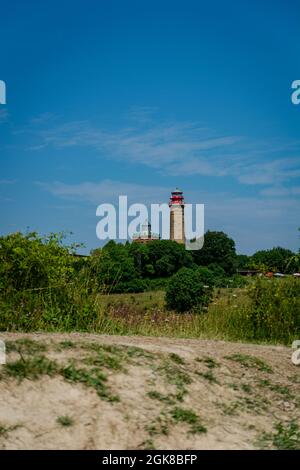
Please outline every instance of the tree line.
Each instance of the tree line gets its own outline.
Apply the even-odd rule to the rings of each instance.
[[[232,283],[241,283],[242,281],[237,274],[238,269],[257,269],[263,272],[271,270],[286,273],[293,273],[299,269],[299,258],[290,250],[278,247],[267,250],[260,250],[251,256],[237,255],[234,240],[223,232],[206,231],[203,249],[196,251],[187,251],[183,245],[170,240],[154,240],[144,244],[134,242],[122,244],[111,240],[103,247],[91,251],[90,256],[84,257],[75,256],[78,245],[67,246],[64,242],[64,234],[51,234],[43,238],[34,232],[26,234],[16,233],[0,237],[0,289],[12,288],[18,290],[43,288],[80,279],[87,285],[105,292],[138,292],[166,287],[169,278],[183,268],[195,271],[201,266],[204,283],[225,286],[230,278]]]

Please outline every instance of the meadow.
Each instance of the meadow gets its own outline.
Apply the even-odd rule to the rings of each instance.
[[[46,291],[36,291],[26,292],[19,296],[19,303],[12,309],[8,302],[1,309],[0,327],[2,331],[24,331],[69,332],[73,331],[86,332],[93,332],[112,335],[129,335],[162,336],[182,338],[216,339],[220,340],[280,344],[290,344],[300,336],[299,320],[300,314],[300,282],[291,278],[283,280],[250,280],[245,288],[215,288],[210,304],[202,309],[202,313],[192,311],[180,313],[167,309],[165,303],[165,292],[161,290],[138,293],[110,294],[89,294],[80,292],[71,285],[64,288],[64,292]],[[257,295],[257,289],[263,289],[259,306],[255,305],[254,295]],[[295,292],[287,302],[285,290],[292,291],[291,284]],[[266,304],[263,313],[259,310],[264,303]],[[69,294],[64,296],[65,291]]]
[[[202,314],[190,312],[179,313],[165,309],[165,291],[153,291],[134,294],[115,294],[99,296],[99,305],[103,316],[108,321],[103,323],[104,333],[112,334],[163,336],[185,338],[206,338],[240,340],[246,337],[251,338],[247,334],[247,305],[249,301],[245,289],[223,289],[215,289],[212,301]]]
[[[299,323],[300,311],[300,283],[296,280],[290,278],[283,280],[249,280],[247,286],[243,288],[215,288],[211,303],[200,313],[189,312],[179,313],[165,309],[165,291],[157,291],[134,294],[122,294],[100,295],[98,299],[101,313],[104,320],[102,324],[103,333],[113,334],[163,336],[183,338],[194,338],[266,343],[278,343],[289,344],[300,335]],[[258,312],[254,297],[257,293],[257,288],[262,290],[260,303],[265,304],[263,313]],[[294,287],[295,293],[288,302],[285,300],[286,290],[290,290]],[[260,321],[260,325],[255,324]]]

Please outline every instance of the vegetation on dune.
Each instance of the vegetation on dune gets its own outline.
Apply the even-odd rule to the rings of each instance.
[[[72,426],[74,424],[74,420],[70,417],[66,415],[62,416],[57,417],[57,423],[61,425],[61,426],[68,427]]]
[[[176,423],[186,423],[190,425],[190,433],[194,434],[201,433],[206,433],[207,431],[206,426],[202,425],[199,418],[193,410],[177,407],[172,410],[171,414],[173,419]]]
[[[271,373],[273,372],[271,367],[259,358],[256,358],[256,357],[243,354],[232,354],[234,355],[224,357],[227,359],[232,360],[239,363],[243,366],[247,368],[253,368],[267,373]]]
[[[259,446],[267,448],[271,446],[276,449],[281,450],[299,450],[300,446],[300,428],[296,420],[293,420],[287,424],[281,422],[275,423],[275,431],[272,433],[263,433],[261,437],[258,442]]]

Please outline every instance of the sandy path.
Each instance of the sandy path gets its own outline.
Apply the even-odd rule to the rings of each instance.
[[[300,423],[300,368],[291,363],[291,349],[283,346],[268,346],[214,341],[165,338],[112,336],[91,334],[25,334],[1,333],[0,338],[7,342],[7,364],[27,364],[41,356],[56,364],[56,372],[49,376],[45,367],[34,380],[29,374],[20,381],[20,371],[13,366],[9,374],[6,366],[0,366],[0,449],[128,449],[147,448],[166,449],[246,449],[261,448],[263,444],[259,440],[263,432],[274,433],[274,424],[280,422],[287,426],[293,418]],[[105,392],[101,397],[92,382],[65,377],[61,371],[70,364],[93,375],[102,372],[106,377],[104,382]],[[67,416],[71,421],[71,425],[63,425],[56,419]],[[19,340],[30,339],[29,343],[20,345]],[[117,396],[119,401],[108,401]]]

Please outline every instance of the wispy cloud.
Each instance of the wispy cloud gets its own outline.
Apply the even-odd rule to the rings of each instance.
[[[78,147],[95,149],[101,158],[123,161],[133,164],[141,164],[157,170],[164,174],[184,176],[199,175],[222,177],[229,176],[235,178],[240,184],[249,185],[277,185],[291,180],[300,176],[300,142],[265,141],[255,142],[243,136],[233,135],[220,135],[197,122],[184,122],[166,121],[158,122],[153,119],[154,108],[130,110],[133,119],[129,119],[127,126],[112,130],[92,126],[88,121],[75,121],[55,126],[37,129],[35,126],[33,131],[34,143],[31,148],[39,151],[47,146],[60,149]]]
[[[132,106],[129,110],[124,116],[124,118],[134,122],[136,123],[143,124],[148,123],[153,121],[154,114],[158,112],[158,108],[153,106]]]
[[[270,161],[264,162],[257,162],[246,167],[247,172],[238,176],[239,181],[246,184],[257,184],[270,185],[287,181],[300,176],[300,157],[288,158],[281,158]],[[299,151],[299,157],[300,155],[300,149]]]
[[[275,187],[270,187],[266,188],[261,191],[261,194],[265,196],[276,197],[298,196],[300,196],[300,186],[294,187],[293,185],[292,187],[274,186]]]
[[[127,195],[130,203],[141,203],[145,204],[167,202],[169,194],[165,187],[151,186],[123,182],[114,180],[107,179],[96,183],[87,181],[76,184],[66,184],[58,181],[50,184],[48,183],[37,182],[36,184],[41,188],[56,196],[66,199],[70,199],[89,202],[97,205],[103,203],[117,203],[119,195]]]
[[[29,123],[31,126],[31,124],[36,125],[42,124],[53,121],[54,120],[59,116],[55,114],[50,112],[45,112],[31,119]]]
[[[0,181],[0,185],[12,185],[16,183],[18,181],[14,179],[12,180],[7,179],[3,179],[1,180]]]

